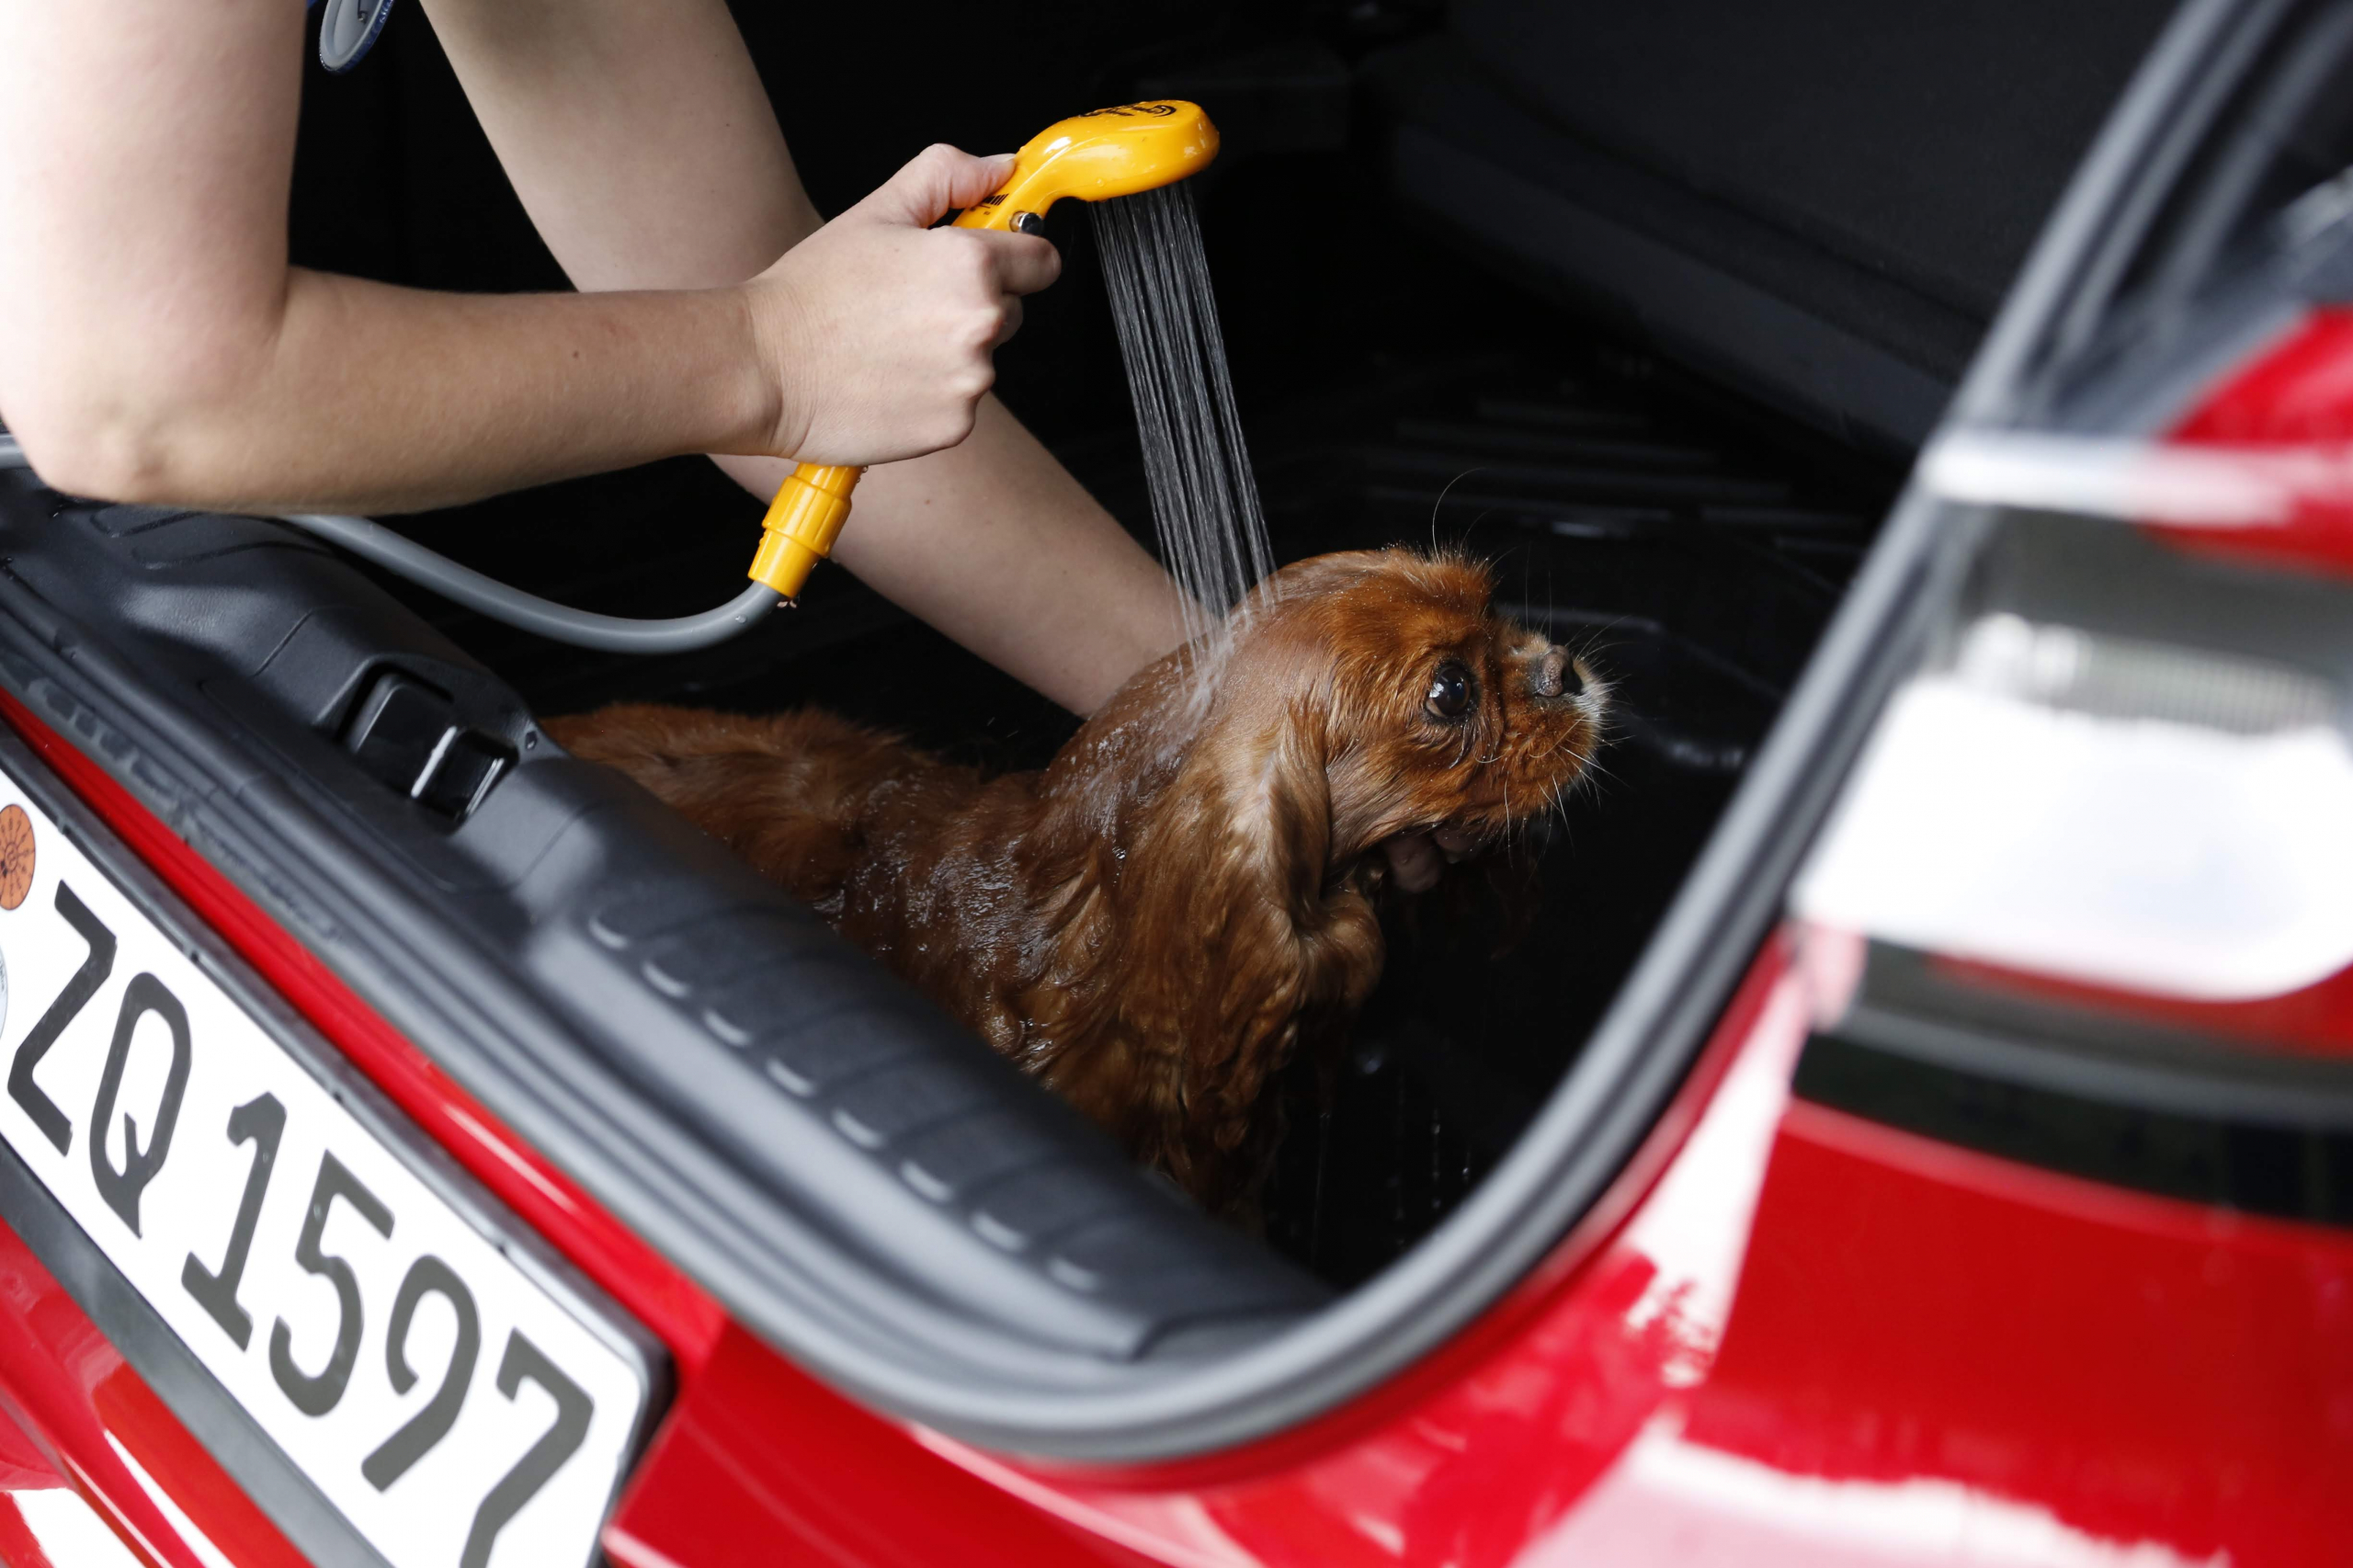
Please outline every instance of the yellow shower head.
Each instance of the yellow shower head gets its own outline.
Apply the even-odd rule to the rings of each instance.
[[[1067,197],[1097,200],[1133,195],[1176,183],[1207,166],[1217,154],[1220,137],[1199,106],[1181,100],[1156,100],[1099,109],[1062,120],[1041,131],[1019,150],[1013,173],[1000,189],[958,217],[957,227],[1012,228],[1022,214],[1043,215],[1055,200]]]
[[[1218,132],[1199,106],[1181,100],[1157,100],[1099,109],[1065,119],[1047,128],[1019,150],[1013,173],[1000,189],[959,215],[956,227],[1027,229],[1057,200],[1066,197],[1097,200],[1134,195],[1176,183],[1205,167],[1219,151]],[[852,493],[862,470],[802,463],[781,485],[763,523],[763,540],[748,575],[790,600],[797,597],[817,562],[828,556],[850,509]]]

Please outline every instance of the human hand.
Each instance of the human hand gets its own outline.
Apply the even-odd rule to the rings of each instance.
[[[929,227],[947,211],[981,201],[1011,173],[1012,154],[983,158],[935,144],[901,169],[890,181],[794,247],[745,288],[754,333],[774,383],[769,452],[804,461],[858,466],[906,459],[958,444],[972,430],[976,406],[994,381],[993,353],[1020,324],[1021,297],[1050,285],[1060,273],[1060,255],[1042,238],[998,231]]]

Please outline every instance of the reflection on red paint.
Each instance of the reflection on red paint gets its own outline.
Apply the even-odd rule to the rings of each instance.
[[[0,1492],[47,1488],[64,1484],[63,1480],[33,1437],[6,1414],[0,1414]]]
[[[132,1368],[124,1363],[102,1376],[92,1388],[92,1402],[114,1445],[159,1487],[209,1541],[236,1541],[239,1568],[303,1568],[304,1562],[249,1497],[225,1475],[217,1463]]]
[[[2353,969],[2344,970],[2316,983],[2274,996],[2245,1001],[2215,1002],[2153,995],[1964,960],[1938,957],[1931,964],[1942,977],[1975,986],[2045,1000],[2114,1017],[2136,1018],[2196,1031],[2253,1049],[2328,1057],[2353,1056]]]
[[[2353,494],[2343,481],[2353,465],[2353,310],[2316,308],[2213,388],[2166,437],[2168,444],[2272,451],[2298,448],[2314,458],[2315,483],[2302,486],[2284,516],[2277,521],[2234,527],[2165,526],[2159,536],[2203,552],[2341,573],[2353,571]]]
[[[2353,309],[2324,308],[2312,311],[2256,357],[2218,384],[2173,433],[2173,440],[2191,444],[2272,447],[2297,445],[2326,446],[2353,443]]]
[[[604,1550],[622,1568],[767,1568],[781,1560],[852,1563],[1023,1568],[1051,1564],[1132,1565],[1144,1560],[1108,1542],[1083,1537],[910,1441],[905,1431],[821,1384],[732,1325],[713,1346],[706,1370],[679,1398],[604,1535]]]
[[[0,1492],[0,1563],[8,1568],[54,1568],[9,1494],[13,1489]]]
[[[38,1440],[7,1449],[17,1466],[27,1465],[26,1450],[47,1471],[46,1487],[70,1483],[122,1538],[167,1568],[204,1568],[125,1461],[127,1454],[166,1493],[193,1526],[242,1568],[300,1568],[302,1559],[162,1403],[15,1232],[0,1224],[0,1403],[7,1418]],[[13,1520],[0,1520],[0,1557],[21,1568],[9,1553],[6,1529],[25,1523],[12,1507]]]
[[[1794,1102],[1775,1152],[1735,1308],[1711,1379],[1690,1403],[1683,1438],[1789,1475],[1885,1483],[1939,1481],[2037,1509],[2097,1541],[2154,1543],[2181,1560],[2253,1565],[2343,1562],[2353,1527],[2353,1238],[2333,1229],[2251,1219],[2034,1170]]]

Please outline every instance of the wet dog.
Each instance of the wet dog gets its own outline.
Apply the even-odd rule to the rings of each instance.
[[[1246,1204],[1263,1178],[1279,1125],[1270,1082],[1288,1059],[1336,1045],[1381,971],[1381,899],[1434,884],[1447,862],[1492,856],[1516,828],[1551,810],[1584,774],[1599,742],[1607,693],[1565,651],[1492,613],[1487,570],[1465,560],[1387,551],[1329,555],[1291,565],[1263,583],[1220,635],[1177,651],[1137,676],[1086,722],[1044,770],[988,778],[817,710],[757,719],[647,705],[619,706],[547,726],[574,755],[617,766],[719,838],[1095,1119],[1216,1212]]]

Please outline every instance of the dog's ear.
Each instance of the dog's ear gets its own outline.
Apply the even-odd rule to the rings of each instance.
[[[1188,1021],[1178,1095],[1183,1138],[1165,1153],[1177,1179],[1211,1207],[1254,1188],[1278,1128],[1261,1111],[1261,1096],[1303,1040],[1355,1009],[1378,976],[1383,949],[1371,903],[1351,884],[1326,883],[1333,823],[1325,765],[1308,725],[1287,722],[1249,736],[1215,735],[1199,748],[1159,814],[1166,837],[1151,847],[1152,863],[1170,869],[1150,908],[1134,909],[1131,934],[1155,953],[1195,952],[1197,962],[1137,967],[1173,989],[1160,1003]]]

